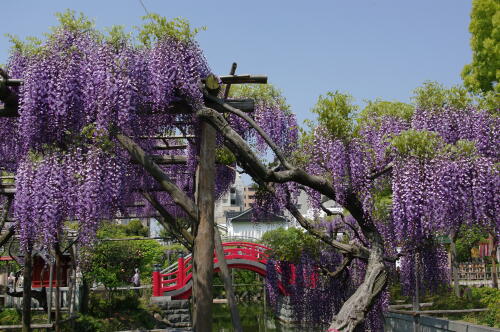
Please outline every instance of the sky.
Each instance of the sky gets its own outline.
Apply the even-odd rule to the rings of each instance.
[[[336,90],[351,94],[361,107],[365,101],[380,98],[385,100],[409,102],[414,89],[427,80],[433,80],[448,86],[461,83],[460,73],[464,65],[471,61],[468,26],[470,21],[471,0],[371,0],[289,1],[270,0],[234,1],[142,0],[146,9],[169,18],[180,17],[188,19],[193,27],[207,26],[207,30],[200,33],[197,38],[213,72],[220,75],[227,74],[233,61],[238,63],[238,74],[266,74],[271,83],[280,89],[301,123],[305,118],[312,118],[310,111],[321,94]],[[24,38],[28,36],[41,36],[57,23],[54,14],[68,8],[83,13],[94,20],[99,28],[120,24],[129,30],[140,24],[145,11],[139,0],[44,0],[0,0],[2,4],[2,17],[0,21],[0,63],[7,64],[10,46],[9,40],[3,33],[9,33]]]

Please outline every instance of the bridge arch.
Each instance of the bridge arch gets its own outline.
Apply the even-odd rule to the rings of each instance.
[[[191,296],[192,288],[192,256],[188,255],[179,258],[177,262],[168,267],[162,271],[156,268],[152,275],[153,296],[169,296],[173,299],[186,299]],[[234,241],[223,243],[224,254],[229,268],[233,268],[249,270],[266,277],[266,266],[269,255],[270,248],[257,243]],[[214,271],[219,271],[219,261],[214,253]]]

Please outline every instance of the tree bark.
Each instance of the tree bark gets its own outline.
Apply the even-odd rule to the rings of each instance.
[[[450,262],[452,274],[453,282],[453,286],[454,292],[457,297],[460,297],[459,273],[457,258],[456,242],[458,234],[454,229],[450,233]]]
[[[170,195],[175,203],[181,207],[188,215],[192,220],[196,220],[198,217],[198,213],[197,208],[193,201],[177,186],[174,183],[164,171],[153,161],[153,157],[147,154],[141,147],[128,137],[122,134],[117,134],[116,137],[120,143],[129,153],[136,162],[142,165],[151,176],[157,180],[160,184]]]
[[[25,253],[24,261],[23,282],[23,293],[22,316],[22,332],[31,332],[31,294],[32,272],[32,249],[28,248]]]
[[[216,131],[207,123],[203,121],[201,124],[201,139],[199,168],[198,201],[199,223],[194,243],[193,263],[195,266],[197,276],[194,280],[193,294],[195,298],[194,323],[194,330],[198,332],[212,332],[212,303],[213,299],[212,294],[213,268],[214,246],[214,205],[215,173],[215,147]]]
[[[214,236],[216,252],[220,270],[219,275],[223,281],[226,292],[226,295],[228,302],[230,308],[233,326],[234,331],[239,332],[243,332],[241,325],[240,317],[237,305],[233,287],[230,273],[225,257],[222,244],[221,236],[219,231],[216,226],[214,229]]]
[[[194,242],[193,237],[189,232],[180,225],[177,221],[157,200],[154,196],[146,192],[141,193],[145,199],[159,212],[162,217],[158,219],[159,223],[166,229],[172,232],[172,233],[177,239],[181,243],[189,250],[191,250]]]
[[[363,322],[368,312],[376,299],[385,286],[387,279],[387,272],[383,262],[383,250],[375,248],[370,250],[370,256],[368,263],[364,280],[362,284],[358,287],[354,293],[343,305],[338,314],[333,316],[332,322],[328,331],[343,331],[350,332],[354,331],[357,326]]]
[[[497,255],[497,249],[498,243],[496,235],[492,233],[490,233],[491,240],[492,244],[492,251],[491,255],[492,261],[492,287],[496,289],[498,289],[498,280],[497,261],[496,263]]]
[[[55,266],[56,282],[55,305],[55,331],[60,332],[61,309],[60,286],[62,279],[61,271],[62,259],[62,254],[59,247],[59,243],[55,243],[55,251],[56,261]]]

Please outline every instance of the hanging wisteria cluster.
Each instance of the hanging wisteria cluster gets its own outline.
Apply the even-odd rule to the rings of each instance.
[[[331,251],[322,251],[319,257],[313,257],[307,253],[303,253],[297,263],[269,259],[266,268],[266,292],[270,304],[278,310],[284,295],[289,297],[289,303],[292,307],[295,319],[299,322],[316,325],[327,324],[331,319],[332,315],[338,311],[352,290],[348,285],[349,278],[347,272],[336,278],[331,278],[325,275],[320,271],[319,266],[329,271],[334,271],[341,261],[341,256]]]
[[[92,240],[100,220],[112,218],[117,215],[152,216],[158,214],[150,204],[138,203],[144,201],[141,192],[148,192],[175,217],[184,218],[185,214],[140,165],[132,163],[130,157],[115,140],[113,134],[119,132],[132,137],[150,155],[187,156],[187,164],[161,165],[162,169],[189,197],[194,198],[195,187],[194,176],[198,163],[199,137],[199,122],[193,113],[179,113],[175,106],[185,102],[194,110],[203,106],[203,95],[200,82],[211,73],[204,57],[196,42],[189,39],[166,35],[152,45],[137,46],[126,40],[111,42],[93,29],[77,29],[64,25],[55,30],[46,41],[34,51],[14,50],[7,67],[9,76],[24,80],[24,85],[10,89],[19,96],[19,118],[0,118],[0,168],[16,174],[15,217],[24,249],[39,241],[48,247],[54,243],[65,221],[78,221],[79,239],[86,244]],[[298,130],[294,115],[280,110],[274,103],[257,102],[255,111],[251,115],[284,150],[293,150]],[[221,196],[234,180],[236,164],[232,161],[218,162],[216,169],[216,198]],[[240,118],[233,115],[227,119],[246,140],[255,142],[262,154],[266,153],[261,137]],[[190,139],[146,139],[152,136],[167,136],[172,135],[193,135]],[[178,146],[174,149],[157,149],[158,146]],[[217,143],[219,148],[224,144],[219,136]]]
[[[431,111],[416,110],[411,119],[394,116],[373,116],[368,125],[359,125],[358,131],[347,139],[332,137],[326,128],[319,126],[314,129],[312,150],[306,168],[310,173],[325,176],[332,181],[338,203],[345,206],[349,195],[355,195],[362,205],[364,217],[374,223],[384,240],[386,254],[396,256],[396,248],[403,253],[400,278],[408,295],[415,289],[415,255],[422,269],[419,273],[421,291],[431,291],[448,282],[447,257],[443,247],[438,244],[434,237],[457,231],[462,224],[477,224],[499,235],[500,226],[499,209],[500,172],[498,151],[500,139],[500,122],[498,117],[491,113],[473,108],[462,109],[445,108]],[[354,243],[371,247],[354,218],[348,217],[320,222],[320,229],[331,235],[343,232]],[[382,219],[374,213],[374,194],[389,187],[391,205],[388,214]],[[387,296],[381,296],[369,314],[366,328],[381,329],[375,322],[380,301],[388,302]],[[364,269],[355,266],[366,263],[358,260],[350,268],[350,278],[355,283],[364,279]],[[309,188],[307,192],[313,206],[320,212],[322,196]],[[379,171],[379,176],[371,177]]]

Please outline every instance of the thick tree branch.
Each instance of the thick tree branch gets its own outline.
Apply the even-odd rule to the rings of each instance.
[[[183,209],[188,215],[191,220],[194,221],[198,219],[198,209],[194,203],[170,178],[153,160],[152,156],[146,153],[140,146],[127,136],[122,134],[117,134],[116,137],[119,142],[129,153],[135,161],[143,166],[150,175],[157,180],[160,184],[170,195],[175,203]]]
[[[241,165],[248,173],[264,182],[272,182],[283,183],[293,181],[313,189],[335,200],[335,192],[331,183],[326,179],[322,177],[309,174],[300,168],[295,168],[279,171],[274,171],[270,169],[263,164],[244,139],[235,131],[231,127],[223,115],[212,109],[208,108],[203,108],[196,113],[200,118],[205,119],[225,138],[225,144],[237,158]]]
[[[352,256],[348,255],[346,255],[343,259],[342,263],[338,266],[336,270],[332,272],[321,266],[320,267],[323,274],[325,274],[330,277],[335,278],[339,276],[341,272],[343,272],[346,268],[352,262],[353,258]]]
[[[12,226],[8,229],[8,231],[3,234],[2,235],[0,238],[0,248],[2,247],[14,236],[15,232],[15,228],[16,227]]]
[[[162,217],[157,219],[164,228],[171,231],[178,241],[191,251],[194,241],[193,236],[177,222],[177,221],[158,201],[154,196],[146,192],[142,192],[143,197],[159,212]]]
[[[7,196],[7,198],[2,208],[2,213],[0,217],[0,233],[1,233],[6,223],[8,218],[8,214],[12,204],[13,197],[11,196]]]
[[[265,141],[269,146],[281,163],[287,170],[293,167],[289,164],[280,149],[263,129],[249,116],[245,113],[238,109],[226,103],[215,96],[211,95],[208,93],[204,93],[205,98],[210,102],[208,106],[212,106],[213,103],[216,108],[222,109],[220,110],[225,111],[232,113],[245,120],[251,127],[255,129],[258,133]]]
[[[349,255],[353,257],[364,259],[368,259],[369,255],[369,251],[365,248],[354,244],[347,244],[330,238],[324,234],[315,229],[299,211],[294,204],[288,204],[287,208],[290,212],[296,219],[300,225],[310,233],[321,240],[325,243],[335,248],[344,254]]]
[[[374,172],[369,176],[368,175],[368,179],[373,180],[387,173],[392,171],[394,164],[391,162],[390,162],[382,169],[378,171]]]

